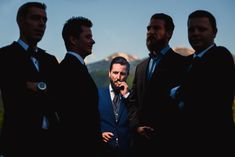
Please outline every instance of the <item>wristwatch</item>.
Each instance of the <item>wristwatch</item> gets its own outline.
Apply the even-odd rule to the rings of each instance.
[[[41,91],[42,92],[46,90],[47,88],[47,84],[44,82],[39,82],[38,81],[37,86],[38,91]]]

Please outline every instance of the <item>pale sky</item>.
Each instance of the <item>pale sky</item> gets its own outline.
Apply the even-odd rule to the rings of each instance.
[[[187,17],[192,12],[199,9],[207,10],[213,14],[216,17],[218,30],[217,36],[215,41],[217,45],[221,45],[227,47],[231,53],[235,54],[235,44],[234,35],[235,21],[233,16],[235,16],[235,0],[37,0],[40,2],[44,2],[47,6],[47,14],[48,18],[47,27],[44,37],[39,43],[38,46],[44,49],[48,52],[56,56],[59,61],[63,60],[66,51],[61,34],[64,22],[73,16],[83,16],[89,18],[93,23],[92,31],[94,39],[96,43],[93,47],[93,53],[86,58],[87,63],[90,63],[98,61],[116,52],[123,52],[142,58],[148,56],[148,51],[145,44],[146,34],[146,27],[148,24],[150,17],[155,13],[165,13],[169,15],[173,18],[175,24],[175,28],[173,36],[170,42],[171,47],[190,47],[187,37]],[[0,0],[0,47],[10,44],[18,39],[19,35],[18,26],[16,22],[16,14],[19,7],[29,0]]]

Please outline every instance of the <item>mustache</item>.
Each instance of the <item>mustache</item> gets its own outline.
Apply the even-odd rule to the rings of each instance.
[[[113,81],[114,83],[119,82],[125,82],[123,81],[122,81],[118,79]]]
[[[151,35],[152,36],[148,36],[147,39],[147,41],[153,40],[157,40],[156,39],[155,37]]]

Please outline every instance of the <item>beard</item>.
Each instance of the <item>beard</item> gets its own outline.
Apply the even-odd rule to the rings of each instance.
[[[114,81],[110,80],[111,86],[113,89],[115,93],[119,93],[121,88],[116,86],[115,83],[116,82],[120,81],[121,80]]]
[[[154,37],[151,36],[147,38],[146,43],[148,49],[151,53],[155,52],[159,52],[162,48],[164,48],[166,44],[166,40],[164,38],[160,39],[159,40]]]

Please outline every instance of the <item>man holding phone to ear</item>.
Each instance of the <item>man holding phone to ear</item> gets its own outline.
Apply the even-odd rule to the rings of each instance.
[[[130,144],[131,136],[129,128],[128,113],[125,102],[125,100],[129,95],[129,90],[128,86],[126,82],[129,74],[130,64],[125,58],[118,56],[113,59],[110,66],[109,73],[110,83],[108,87],[102,88],[99,89],[99,108],[101,120],[101,127],[102,137],[105,147],[103,156],[114,157],[130,157],[131,153]]]

